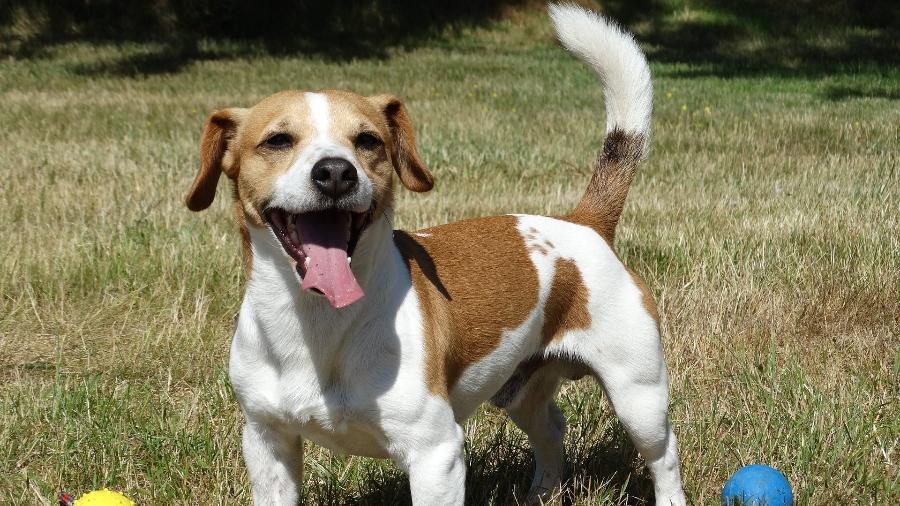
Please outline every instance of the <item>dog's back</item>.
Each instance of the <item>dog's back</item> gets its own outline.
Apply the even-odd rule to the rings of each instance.
[[[652,103],[652,85],[646,60],[632,37],[604,18],[574,7],[551,6],[550,11],[561,43],[595,70],[603,86],[607,118],[607,135],[586,192],[573,211],[559,218],[513,215],[480,218],[443,225],[412,233],[395,232],[395,241],[409,268],[414,286],[431,320],[425,327],[433,354],[449,357],[446,361],[429,365],[430,389],[450,395],[466,368],[481,361],[502,347],[502,333],[526,328],[530,317],[542,322],[539,339],[534,346],[519,346],[516,352],[529,357],[559,353],[546,347],[553,342],[559,342],[567,330],[588,328],[593,309],[590,305],[591,290],[614,290],[610,278],[621,279],[639,289],[642,306],[655,317],[656,308],[642,281],[623,267],[611,250],[615,229],[637,167],[648,149]]]

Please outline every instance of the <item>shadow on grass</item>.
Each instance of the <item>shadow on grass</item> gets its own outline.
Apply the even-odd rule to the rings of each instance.
[[[830,0],[785,2],[781,0],[703,0],[679,2],[664,0],[607,0],[602,3],[604,12],[633,30],[647,47],[649,59],[660,62],[688,64],[665,71],[672,77],[689,77],[712,76],[724,78],[763,75],[786,77],[819,76],[862,68],[896,66],[900,61],[900,3],[890,0]]]
[[[200,49],[194,40],[187,44],[181,43],[159,45],[151,51],[135,51],[112,60],[73,63],[70,67],[75,74],[89,76],[135,77],[140,76],[178,73],[191,64],[207,61],[222,60],[251,56],[253,52],[248,49],[227,51]]]
[[[839,85],[827,87],[824,92],[824,98],[833,101],[839,101],[857,98],[879,98],[893,100],[900,100],[900,83],[896,83],[893,88],[886,87],[858,86],[841,86]]]
[[[515,10],[526,23],[548,23],[541,0],[462,0],[451,2],[404,0],[334,1],[300,0],[289,5],[278,1],[204,0],[121,2],[114,0],[0,0],[0,57],[39,58],[50,48],[73,41],[100,43],[154,43],[152,51],[131,52],[114,61],[81,65],[74,70],[81,74],[125,76],[173,73],[196,61],[251,56],[255,54],[305,54],[336,61],[385,57],[391,48],[407,48],[426,44],[459,28],[486,24]],[[653,61],[687,64],[665,71],[675,77],[711,76],[732,77],[752,75],[811,76],[850,71],[857,67],[879,67],[900,64],[900,3],[893,0],[691,0],[580,0],[581,4],[600,10],[638,34]]]
[[[570,464],[573,480],[588,487],[609,489],[612,496],[625,499],[619,504],[644,505],[653,504],[653,486],[649,476],[643,474],[637,475],[630,473],[629,461],[623,461],[616,451],[599,448],[587,458]],[[465,504],[524,505],[533,472],[533,462],[513,461],[486,469],[480,468],[484,455],[470,455],[467,461],[468,467]],[[350,500],[340,499],[332,503],[358,506],[371,506],[411,504],[407,475],[399,473],[379,482],[377,486],[358,498]],[[563,492],[562,504],[569,505],[585,499],[577,490],[573,490],[571,482]]]
[[[607,423],[611,414],[605,413],[583,426],[574,421],[567,439],[570,478],[562,496],[562,504],[573,504],[577,501],[584,501],[592,491],[603,490],[604,496],[618,497],[618,504],[641,505],[652,504],[653,494],[652,482],[645,470],[635,471],[634,464],[639,457],[618,423]],[[534,471],[533,457],[524,436],[510,424],[503,424],[487,439],[472,443],[467,440],[466,457],[467,471],[465,504],[517,505],[524,503]],[[411,504],[407,475],[397,470],[385,473],[379,469],[366,477],[361,496],[347,500],[339,490],[321,490],[316,493],[317,499],[324,504],[345,504],[360,506]]]
[[[77,71],[87,74],[132,75],[176,72],[194,61],[262,54],[284,55],[303,54],[339,61],[361,58],[384,58],[390,48],[419,45],[447,31],[487,22],[524,0],[462,0],[451,2],[404,0],[372,0],[365,2],[346,0],[325,1],[305,0],[289,3],[267,0],[244,2],[240,0],[217,0],[122,2],[115,0],[14,0],[0,1],[0,55],[21,58],[38,58],[55,46],[77,41],[103,44],[152,43],[155,51],[125,56],[116,61],[80,67]],[[210,51],[202,46],[208,41],[227,49]]]

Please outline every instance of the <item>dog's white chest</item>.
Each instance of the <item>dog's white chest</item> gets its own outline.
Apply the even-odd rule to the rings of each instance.
[[[336,452],[374,457],[386,457],[385,447],[377,416],[379,408],[372,398],[366,399],[365,393],[341,383],[322,386],[321,395],[298,396],[294,379],[284,378],[280,386],[279,406],[284,421],[287,425],[296,429],[305,438]]]
[[[420,384],[400,377],[421,369],[419,359],[406,361],[406,367],[401,367],[401,348],[411,355],[420,345],[402,345],[392,319],[372,319],[358,313],[356,318],[330,319],[328,310],[300,312],[291,297],[298,296],[286,287],[263,294],[250,289],[245,297],[232,344],[229,372],[232,385],[243,409],[248,416],[283,431],[297,435],[338,452],[377,457],[387,457],[384,430],[385,420],[404,410],[405,403],[423,394],[397,385]],[[409,292],[408,286],[392,296],[402,301]],[[383,294],[379,301],[390,299]],[[359,320],[369,323],[350,323]]]
[[[245,411],[254,418],[266,421],[278,430],[298,435],[337,452],[376,457],[386,456],[382,439],[379,434],[377,394],[369,391],[378,384],[377,378],[367,378],[364,372],[354,377],[365,381],[353,382],[344,371],[317,371],[308,364],[287,366],[269,362],[263,354],[248,356],[246,349],[248,340],[246,335],[236,335],[233,348],[244,349],[239,353],[232,353],[230,373],[232,383]]]

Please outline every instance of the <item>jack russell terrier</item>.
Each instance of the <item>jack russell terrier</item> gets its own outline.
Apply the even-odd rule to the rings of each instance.
[[[646,285],[620,261],[612,247],[614,232],[634,173],[648,146],[652,100],[650,69],[632,36],[597,14],[572,5],[551,5],[549,10],[561,43],[596,71],[605,90],[607,137],[585,194],[572,213],[561,217],[510,215],[467,220],[409,233],[392,229],[395,173],[405,188],[420,193],[432,189],[433,179],[417,153],[411,121],[403,103],[393,95],[361,96],[346,91],[278,92],[250,108],[227,108],[211,114],[202,135],[200,168],[185,200],[194,212],[211,206],[221,172],[233,182],[234,209],[243,239],[246,290],[237,321],[230,354],[229,377],[245,417],[243,451],[255,505],[294,505],[300,500],[304,438],[341,453],[391,459],[408,474],[414,505],[463,505],[465,472],[462,423],[486,399],[503,408],[528,437],[535,456],[535,471],[528,502],[545,501],[566,476],[563,415],[553,399],[562,381],[590,374],[602,384],[615,411],[652,474],[657,505],[685,505],[675,436],[667,420],[668,388],[656,307]]]

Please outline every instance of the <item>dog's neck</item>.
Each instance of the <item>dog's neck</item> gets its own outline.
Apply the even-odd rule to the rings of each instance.
[[[274,235],[268,228],[249,227],[252,256],[252,265],[246,287],[245,304],[250,304],[256,319],[265,327],[282,330],[284,335],[272,337],[296,347],[299,340],[322,356],[339,348],[347,337],[361,334],[360,328],[377,319],[387,303],[397,303],[394,299],[404,296],[397,285],[397,280],[408,279],[408,274],[400,271],[405,269],[393,241],[393,222],[391,210],[389,209],[368,226],[360,238],[352,257],[352,270],[365,295],[361,300],[342,309],[334,309],[323,296],[302,289],[295,270],[295,263],[290,260]]]

